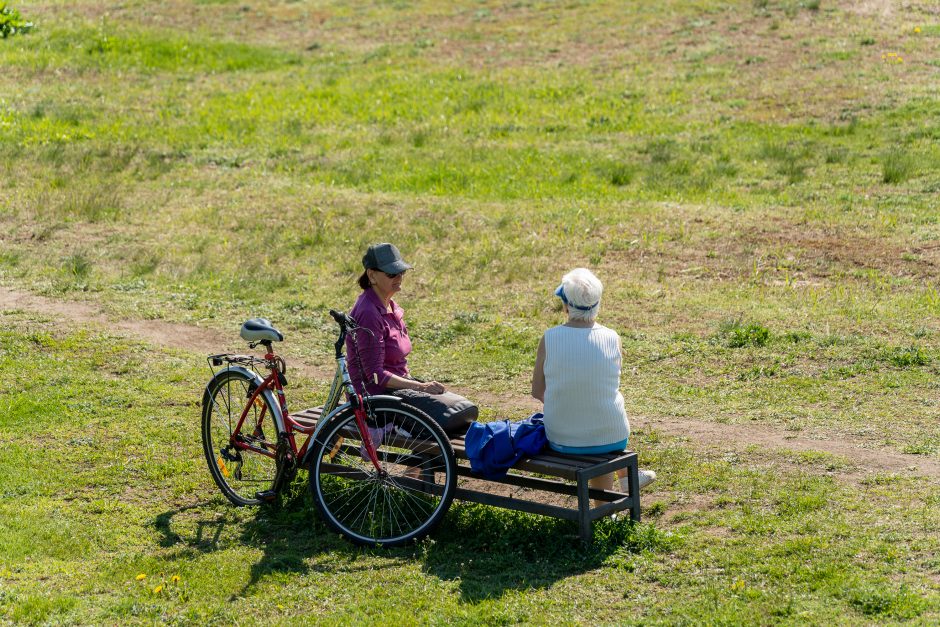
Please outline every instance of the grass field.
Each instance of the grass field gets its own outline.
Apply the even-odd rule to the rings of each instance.
[[[451,622],[933,624],[940,621],[940,290],[940,12],[929,3],[764,0],[631,3],[596,1],[235,1],[95,2],[13,2],[35,29],[0,40],[0,286],[45,306],[2,305],[0,316],[0,621],[15,623]],[[552,290],[565,270],[584,264],[606,283],[601,320],[624,337],[624,391],[640,458],[662,478],[644,494],[644,523],[603,522],[590,549],[579,546],[568,523],[457,503],[433,538],[407,550],[360,551],[331,535],[315,517],[301,474],[280,509],[234,509],[216,492],[201,456],[198,403],[208,374],[203,353],[179,337],[140,337],[133,325],[159,322],[234,341],[242,319],[266,315],[286,334],[285,357],[303,366],[288,390],[295,408],[323,399],[334,331],[325,310],[352,306],[361,253],[369,242],[394,241],[415,266],[400,297],[417,347],[410,363],[480,402],[485,417],[523,417],[535,348],[544,329],[561,321]]]

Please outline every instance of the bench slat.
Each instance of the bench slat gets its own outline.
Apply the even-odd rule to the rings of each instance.
[[[548,462],[552,462],[564,465],[592,465],[610,460],[612,455],[617,456],[620,452],[608,454],[582,455],[574,455],[562,454],[551,451],[539,454],[538,459]],[[452,438],[451,442],[456,455],[462,459],[467,459],[465,444],[464,438]]]
[[[469,467],[458,465],[457,472],[458,476],[518,487],[564,495],[573,497],[577,496],[577,486],[568,482],[538,477],[516,474],[511,472],[501,479],[495,480],[482,479],[477,475],[473,474]],[[620,492],[603,490],[591,488],[588,495],[593,499],[610,502],[618,501],[628,496]]]
[[[455,491],[455,499],[472,502],[514,510],[543,515],[575,521],[579,521],[579,513],[577,509],[570,509],[544,503],[513,498],[485,492],[470,490],[458,487]]]

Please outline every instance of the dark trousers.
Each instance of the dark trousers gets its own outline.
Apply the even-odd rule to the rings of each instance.
[[[434,395],[415,390],[404,389],[391,391],[390,393],[401,398],[407,404],[424,412],[439,424],[448,435],[462,435],[473,421],[478,417],[478,409],[476,405],[464,397],[450,392]]]

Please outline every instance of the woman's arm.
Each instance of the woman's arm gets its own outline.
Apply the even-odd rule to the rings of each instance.
[[[544,402],[545,386],[544,366],[545,358],[545,343],[543,335],[538,346],[535,364],[533,371],[531,390],[532,396],[540,401]]]
[[[347,339],[348,361],[361,360],[362,371],[361,375],[365,380],[368,390],[372,393],[376,393],[385,387],[387,381],[391,374],[384,369],[385,353],[385,328],[381,317],[368,307],[356,318],[361,330],[354,330]],[[358,356],[354,356],[355,352],[354,338],[358,344]]]
[[[437,381],[422,382],[400,376],[386,370],[385,365],[385,325],[380,315],[373,315],[371,310],[359,319],[360,326],[367,328],[373,333],[361,332],[357,336],[365,376],[374,393],[376,388],[389,390],[406,389],[411,389],[433,394],[440,394],[445,391],[445,387]]]

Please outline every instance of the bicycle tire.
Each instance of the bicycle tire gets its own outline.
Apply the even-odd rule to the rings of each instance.
[[[230,445],[231,436],[246,405],[256,382],[244,372],[232,370],[220,373],[208,386],[203,408],[202,423],[203,448],[211,475],[224,496],[236,506],[258,505],[264,501],[256,496],[260,492],[272,489],[277,472],[277,464],[275,459],[259,453],[235,448]],[[251,408],[243,424],[246,434],[242,439],[255,446],[274,452],[276,447],[277,429],[272,412],[265,397],[260,394]],[[251,435],[247,435],[250,424]]]
[[[358,545],[394,547],[421,540],[440,523],[452,502],[457,480],[456,462],[450,441],[438,424],[423,412],[404,404],[387,401],[373,401],[372,406],[375,429],[369,429],[385,476],[380,475],[365,454],[352,409],[348,409],[330,419],[319,432],[312,446],[308,465],[312,495],[316,507],[328,526]]]

